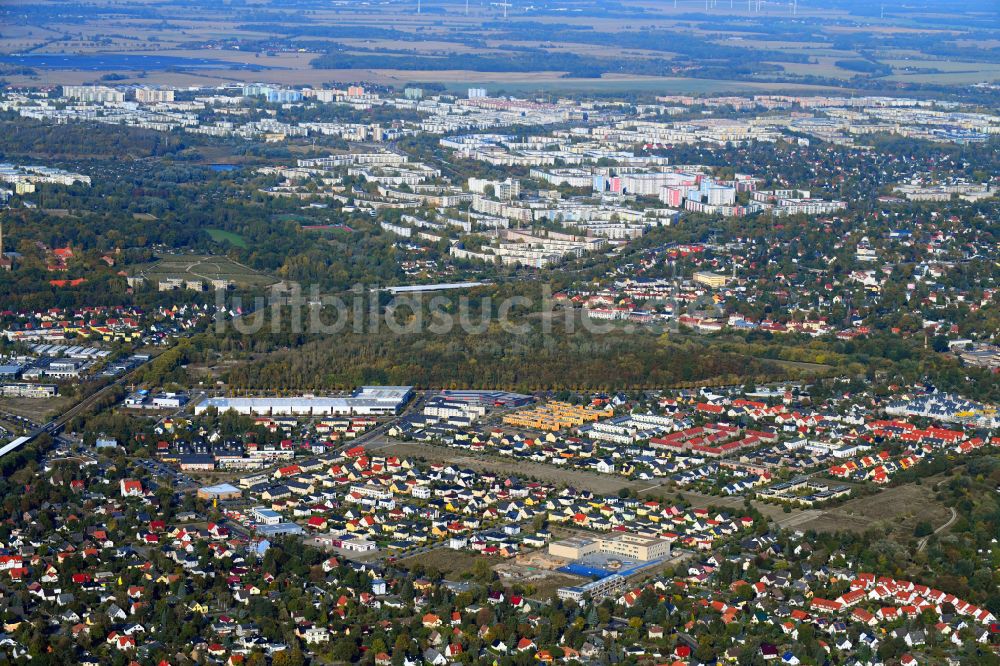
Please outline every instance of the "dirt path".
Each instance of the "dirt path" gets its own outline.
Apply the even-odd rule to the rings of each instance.
[[[953,507],[949,507],[951,515],[947,522],[946,522],[933,531],[931,534],[926,536],[921,539],[918,545],[917,552],[923,551],[930,537],[937,534],[950,527],[957,519],[957,512]]]

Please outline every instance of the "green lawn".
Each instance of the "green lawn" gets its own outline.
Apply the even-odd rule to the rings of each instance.
[[[246,248],[247,246],[246,240],[240,235],[232,232],[216,228],[205,229],[215,242],[227,242],[239,248]]]

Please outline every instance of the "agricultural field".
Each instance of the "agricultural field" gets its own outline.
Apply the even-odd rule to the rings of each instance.
[[[891,59],[882,61],[893,68],[893,74],[887,78],[894,81],[920,83],[965,83],[972,84],[982,81],[995,80],[1000,78],[1000,64],[960,61],[917,59],[904,59],[900,60]]]
[[[0,71],[11,84],[78,84],[104,80],[131,84],[214,85],[263,80],[278,84],[320,86],[362,81],[397,86],[412,82],[438,83],[455,90],[470,85],[500,87],[511,93],[542,90],[562,94],[579,91],[616,92],[709,93],[850,88],[859,73],[836,65],[839,60],[870,60],[893,69],[879,74],[890,87],[899,83],[964,85],[1000,76],[995,63],[975,58],[976,50],[992,48],[961,14],[946,22],[935,14],[915,12],[877,17],[852,12],[849,3],[836,8],[799,7],[795,15],[784,4],[764,3],[759,11],[736,2],[714,4],[707,12],[702,2],[644,3],[609,10],[591,3],[516,6],[482,2],[426,1],[397,0],[375,6],[287,7],[233,11],[227,4],[195,3],[173,8],[172,4],[138,3],[136,12],[118,12],[113,3],[96,3],[92,20],[62,14],[53,1],[18,5],[9,10],[11,29],[0,34]],[[940,54],[942,49],[970,55],[953,59],[935,54],[933,68],[956,75],[950,78],[898,69],[894,59],[903,48],[927,59],[922,44]]]

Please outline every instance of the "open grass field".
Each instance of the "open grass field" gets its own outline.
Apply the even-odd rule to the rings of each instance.
[[[842,79],[846,81],[856,75],[856,73],[836,66],[835,61],[843,58],[824,56],[815,58],[816,62],[804,63],[772,63],[779,65],[785,73],[796,76],[811,76]]]
[[[836,508],[819,511],[813,519],[796,523],[796,528],[803,530],[832,531],[843,530],[862,532],[876,528],[890,528],[900,537],[912,536],[914,528],[919,521],[926,520],[936,527],[946,522],[950,515],[949,510],[934,499],[932,488],[934,483],[942,478],[933,477],[926,480],[920,485],[908,484],[886,489],[874,495],[850,500]]]
[[[767,361],[784,368],[807,372],[813,374],[824,374],[834,370],[834,366],[826,364],[797,361],[793,361],[780,359],[766,359]]]
[[[411,570],[419,564],[426,570],[433,569],[452,579],[462,579],[464,574],[470,574],[476,561],[484,559],[492,566],[502,562],[500,558],[483,556],[472,552],[452,550],[446,547],[441,547],[415,556],[399,559],[397,563]]]
[[[913,58],[915,59],[889,59],[881,61],[893,68],[893,74],[887,78],[894,81],[917,83],[939,84],[943,83],[956,84],[972,84],[984,81],[993,81],[1000,80],[1000,64],[945,60]],[[926,72],[926,70],[938,70],[935,72]]]
[[[243,236],[229,231],[214,228],[210,228],[205,231],[217,242],[226,242],[240,248],[247,248],[247,243]]]
[[[64,411],[76,402],[77,398],[62,396],[58,396],[50,399],[20,398],[4,397],[0,398],[0,411],[24,417],[38,423],[45,423]]]
[[[216,279],[230,280],[240,286],[267,286],[277,281],[273,278],[222,256],[194,255],[168,255],[160,258],[155,262],[140,267],[137,273],[154,282],[161,279],[172,278],[211,280]]]

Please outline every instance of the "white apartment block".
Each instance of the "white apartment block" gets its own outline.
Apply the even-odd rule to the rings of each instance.
[[[135,97],[137,102],[142,103],[153,103],[174,102],[174,89],[162,89],[143,87],[135,89]]]
[[[125,102],[125,93],[106,86],[88,86],[72,85],[70,86],[63,86],[63,97],[70,99],[75,99],[86,102]]]

